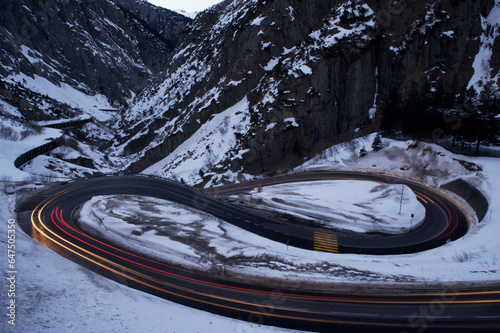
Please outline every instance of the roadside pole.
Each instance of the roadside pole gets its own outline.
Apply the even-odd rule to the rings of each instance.
[[[400,202],[399,215],[401,215],[402,206],[403,198],[404,189],[404,185],[402,185],[401,197]]]

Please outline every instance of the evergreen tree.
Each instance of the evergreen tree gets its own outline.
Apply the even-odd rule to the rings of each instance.
[[[421,96],[417,88],[417,84],[415,82],[412,86],[407,99],[404,104],[403,112],[401,129],[403,134],[412,136],[414,138],[418,138],[418,134],[421,133],[424,126],[425,119],[425,106],[424,101]]]
[[[460,129],[460,136],[464,142],[475,142],[475,153],[478,154],[481,145],[487,143],[498,144],[499,128],[499,118],[500,97],[498,89],[494,82],[489,82],[483,86],[483,88],[479,95],[474,87],[470,87],[463,98],[462,110],[463,112],[463,125]]]
[[[498,122],[500,98],[498,89],[493,81],[491,81],[485,84],[479,96],[478,103],[478,115],[480,128],[478,128],[476,147],[476,154],[478,153],[481,142],[494,144],[498,143],[499,126]]]
[[[392,89],[386,101],[381,107],[382,116],[381,127],[382,131],[386,133],[390,133],[398,129],[401,125],[401,98],[399,94],[396,89]]]
[[[373,143],[372,144],[372,148],[376,151],[378,151],[384,148],[384,146],[381,137],[380,133],[378,133],[374,139]]]
[[[461,113],[462,123],[460,127],[457,131],[459,137],[462,142],[462,149],[463,151],[465,142],[471,142],[475,140],[475,134],[477,130],[477,122],[475,113],[477,109],[477,97],[478,95],[476,90],[472,85],[470,88],[464,91],[461,95],[459,99],[459,103],[461,104]]]

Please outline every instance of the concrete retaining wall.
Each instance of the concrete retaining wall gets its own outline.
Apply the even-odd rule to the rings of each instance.
[[[20,155],[14,162],[15,167],[20,168],[20,167],[33,159],[38,156],[49,152],[54,149],[60,146],[61,146],[61,137],[50,142],[30,150]]]
[[[461,179],[459,179],[443,185],[442,184],[441,188],[455,193],[466,200],[469,204],[474,210],[480,223],[483,220],[489,208],[489,204],[487,199],[479,190],[469,183]]]

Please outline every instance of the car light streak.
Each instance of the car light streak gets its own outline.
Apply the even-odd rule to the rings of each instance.
[[[430,202],[430,203],[434,203],[434,201],[428,196],[414,188],[410,187],[411,189],[416,195],[419,198],[427,204]]]
[[[324,315],[333,314],[322,312],[287,308],[262,304],[258,304],[240,301],[207,294],[198,292],[171,284],[165,282],[136,271],[94,254],[76,245],[75,247],[107,263],[120,269],[120,271],[79,253],[49,236],[35,224],[34,226],[38,232],[51,241],[71,252],[86,260],[126,279],[158,291],[195,302],[245,313],[249,314],[264,315],[278,318],[330,324],[341,325],[382,326],[380,327],[400,327],[400,324],[392,323],[366,322],[341,320],[317,318],[308,317],[312,314]],[[170,287],[178,290],[213,299],[220,300],[252,307],[265,308],[273,310],[280,310],[294,312],[309,315],[302,317],[278,314],[273,312],[263,313],[262,309],[259,311],[216,303],[189,296],[168,290],[146,281],[150,281],[161,285]],[[124,271],[145,279],[142,280],[130,275],[123,273]],[[46,228],[43,222],[40,220],[38,221]],[[381,302],[368,302],[374,304]],[[396,304],[409,304],[397,302]],[[420,304],[420,302],[416,302],[411,304]],[[57,236],[51,230],[47,230]],[[428,304],[428,301],[421,303]],[[47,202],[41,210],[48,204]],[[345,313],[342,315],[347,315],[350,313]]]
[[[454,208],[455,207],[451,207],[455,215],[455,220],[454,218],[455,223],[454,227],[446,234],[438,238],[438,240],[440,240],[444,238],[448,237],[455,231],[458,226],[458,214]],[[451,219],[451,212],[450,214],[450,221]],[[449,213],[449,210],[448,211]]]
[[[71,218],[66,221],[62,209],[57,204],[58,199],[75,194],[84,186],[71,186],[44,199],[31,212],[32,236],[44,245],[70,258],[86,267],[92,267],[101,274],[115,280],[132,282],[132,287],[169,299],[179,300],[190,305],[194,304],[202,309],[224,309],[228,311],[216,310],[222,313],[253,315],[263,317],[329,325],[377,326],[384,327],[411,327],[408,322],[398,321],[391,317],[383,318],[379,317],[376,311],[377,307],[367,307],[373,305],[407,306],[410,314],[416,307],[435,303],[455,305],[500,304],[500,290],[483,291],[411,293],[336,294],[297,292],[280,292],[265,290],[255,286],[246,288],[223,281],[218,282],[214,277],[163,263],[125,250],[92,237],[74,227]],[[408,185],[420,201],[429,204],[437,205],[444,213],[439,215],[443,220],[439,225],[440,230],[446,216],[446,226],[431,238],[439,240],[449,237],[458,229],[460,218],[456,209],[443,197],[429,193],[419,188]],[[317,250],[337,252],[341,246],[335,234],[314,232],[311,241]],[[357,304],[356,309],[367,308],[366,313],[330,311],[349,304]],[[461,327],[453,321],[444,321],[428,324],[433,327]],[[279,297],[288,304],[276,304],[260,300],[267,297]],[[453,319],[448,313],[431,318]],[[292,181],[311,181],[308,177],[297,177]],[[291,182],[287,179],[279,179],[275,183]],[[400,318],[405,317],[406,308],[402,308]],[[373,181],[361,178],[348,178],[354,180]],[[330,177],[324,179],[347,179],[342,177]],[[495,314],[490,306],[488,314]],[[469,318],[476,318],[479,313],[475,313]],[[310,308],[309,302],[314,302],[314,308]],[[468,319],[472,325],[477,323],[472,319]],[[226,295],[229,290],[233,292],[230,296]],[[205,276],[212,281],[204,281]],[[383,184],[388,183],[377,181],[373,182]],[[496,319],[495,315],[486,317]],[[361,320],[354,317],[366,317]],[[291,300],[306,301],[302,303]],[[225,206],[221,206],[224,214]]]
[[[446,227],[432,236],[431,238],[436,238],[437,240],[441,240],[449,236],[453,233],[454,233],[458,226],[458,214],[455,209],[451,207],[453,210],[455,214],[455,218],[453,218],[449,208],[450,206],[444,203],[439,199],[432,195],[433,194],[426,193],[425,197],[430,198],[428,197],[433,198],[433,200],[439,203],[442,208],[444,208],[445,211],[447,215],[448,219]],[[442,234],[448,230],[453,221],[454,221],[454,225],[453,227],[447,234],[443,235]],[[423,195],[421,192],[419,193]]]
[[[84,255],[54,239],[47,234],[36,225],[35,221],[32,220],[34,228],[42,235],[59,246],[90,262],[124,278],[153,289],[157,290],[161,292],[192,301],[209,305],[247,313],[262,315],[262,311],[258,311],[235,307],[207,301],[177,293],[158,286],[145,281],[146,280],[150,281],[186,292],[214,299],[221,300],[253,307],[258,306],[258,308],[268,308],[274,310],[281,310],[297,312],[311,315],[314,314],[324,315],[326,313],[305,310],[282,308],[274,306],[270,306],[263,304],[257,304],[230,299],[198,292],[171,284],[165,282],[136,271],[99,256],[76,245],[68,242],[78,249],[95,257],[100,260],[97,261]],[[276,314],[271,312],[265,315],[279,318],[295,320],[301,320],[333,324],[346,324],[350,325],[355,324],[367,325],[396,326],[396,324],[384,323],[364,323],[336,320],[324,319],[318,318],[300,317]],[[41,225],[56,237],[60,238],[59,236],[46,227],[42,220],[39,221]],[[99,261],[103,261],[122,270],[120,271],[115,269],[104,264]],[[131,275],[124,274],[123,270],[144,279],[143,281]],[[38,216],[40,217],[43,210],[49,203],[48,201],[39,211]]]
[[[428,204],[428,200],[427,202],[423,197],[424,196],[420,194],[416,194],[416,196],[418,199],[426,204]]]
[[[349,298],[343,297],[319,296],[280,293],[243,288],[219,284],[195,279],[168,272],[122,257],[96,246],[76,237],[65,230],[53,220],[54,214],[59,222],[65,226],[87,238],[109,247],[144,260],[150,261],[150,259],[136,255],[97,240],[71,227],[62,217],[62,211],[57,208],[51,212],[52,222],[62,231],[68,235],[89,246],[120,259],[153,271],[201,284],[206,284],[222,288],[232,289],[252,293],[269,294],[298,299],[303,299],[352,303],[387,304],[427,304],[429,300],[399,300],[373,299],[350,297]],[[39,222],[43,227],[57,237],[67,242],[82,251],[123,270],[130,270],[125,267],[95,254],[76,245],[57,235],[44,224],[42,220],[42,212],[49,203],[59,196],[55,196],[40,209],[38,213]],[[38,228],[33,221],[33,223],[38,232],[58,245],[91,262],[101,266],[99,263],[71,249],[50,237],[45,232]],[[377,294],[376,297],[399,296],[397,297],[434,296],[443,296],[446,294]],[[444,300],[443,303],[467,304],[491,302],[495,303],[500,302],[500,300],[489,300],[473,301],[467,300],[463,301],[451,300],[448,301]],[[140,275],[144,278],[148,278],[142,274],[130,269],[131,273]],[[173,268],[178,268],[162,263],[152,261],[153,262]],[[487,294],[489,293],[468,293],[467,295],[474,295]],[[123,277],[130,278],[121,273],[117,273]],[[500,294],[500,292],[491,292],[491,294]],[[453,296],[462,295],[466,295],[454,293]],[[360,294],[351,296],[363,296]],[[234,301],[227,299],[223,299],[227,301]],[[205,297],[210,295],[202,294]],[[164,282],[157,281],[159,284]]]

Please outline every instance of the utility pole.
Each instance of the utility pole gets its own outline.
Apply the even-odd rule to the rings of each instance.
[[[402,206],[403,198],[404,189],[404,185],[402,184],[401,198],[400,201],[399,215],[401,215]]]

